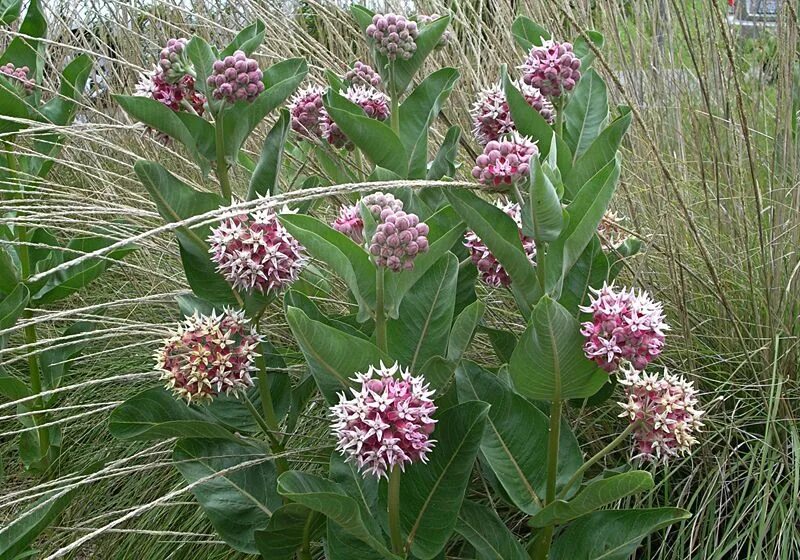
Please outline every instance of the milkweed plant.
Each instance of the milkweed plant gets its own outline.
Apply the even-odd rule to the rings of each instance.
[[[628,559],[646,536],[691,515],[673,507],[633,508],[631,496],[648,491],[665,465],[691,453],[701,439],[704,405],[692,382],[659,362],[670,342],[669,318],[655,296],[617,280],[626,260],[641,249],[620,216],[609,209],[620,175],[619,149],[632,118],[628,108],[609,109],[605,82],[591,66],[603,44],[602,34],[588,30],[571,42],[520,16],[510,30],[526,55],[508,60],[473,98],[466,135],[452,125],[435,151],[430,132],[458,81],[459,70],[447,67],[422,75],[430,54],[456,40],[448,16],[379,14],[354,5],[351,12],[362,33],[362,57],[345,70],[311,78],[305,60],[291,59],[268,65],[258,53],[266,28],[257,21],[220,49],[198,36],[170,38],[131,93],[114,97],[123,110],[158,140],[182,150],[197,164],[208,189],[190,187],[163,163],[138,160],[136,174],[174,235],[190,292],[176,301],[184,319],[163,336],[153,358],[162,385],[145,389],[113,410],[108,428],[117,439],[136,441],[174,439],[174,463],[221,539],[236,550],[270,559],[432,559],[455,553],[457,557],[553,560]],[[25,201],[44,177],[62,138],[45,127],[26,137],[23,122],[67,125],[91,62],[82,54],[63,71],[61,93],[42,104],[41,68],[32,45],[15,40],[1,59],[4,200]],[[29,343],[36,338],[30,310],[70,294],[101,272],[107,261],[68,266],[71,252],[90,251],[105,242],[103,237],[79,238],[61,246],[44,228],[29,228],[20,209],[0,229],[3,329],[21,320]],[[44,355],[31,361],[28,381],[4,372],[3,387],[30,398],[32,428],[46,421],[47,400],[35,395],[59,381]],[[573,410],[608,406],[618,426],[603,449],[590,456],[572,429]],[[32,429],[23,442],[31,465],[52,460],[58,432]],[[507,302],[525,329],[489,329],[483,316],[496,302]],[[299,438],[304,414],[321,409],[328,429]],[[256,161],[242,148],[263,121],[271,123]],[[277,339],[271,324],[278,313],[285,317],[294,340]],[[475,334],[489,335],[495,356],[482,356],[472,345]],[[344,307],[317,305],[332,290],[346,290]],[[628,462],[603,470],[613,452],[627,449]],[[27,241],[53,245],[53,250],[29,254]],[[458,148],[471,145],[476,157],[463,157]],[[22,157],[16,142],[33,145]],[[22,25],[34,26],[35,8]]]

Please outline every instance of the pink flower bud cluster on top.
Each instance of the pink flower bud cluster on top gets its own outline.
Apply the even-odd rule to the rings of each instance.
[[[372,86],[374,89],[380,87],[382,80],[379,74],[370,66],[360,61],[356,61],[353,65],[353,67],[347,71],[344,77],[345,81],[349,82],[353,86],[357,85]]]
[[[243,51],[237,50],[233,54],[214,62],[212,75],[207,78],[207,85],[214,88],[212,95],[217,100],[225,100],[230,103],[241,101],[252,102],[264,90],[263,75],[256,60],[248,58]]]
[[[666,367],[661,375],[641,372],[633,368],[625,368],[619,382],[623,385],[627,401],[617,403],[624,409],[619,417],[626,417],[634,426],[633,434],[635,457],[642,460],[666,462],[675,457],[689,454],[692,446],[698,443],[694,433],[701,431],[704,412],[697,409],[698,403],[696,388],[682,377],[669,374]]]
[[[159,68],[169,83],[175,83],[188,74],[194,77],[194,69],[187,56],[186,49],[188,42],[187,38],[172,38],[167,41],[166,45],[160,52],[158,64]]]
[[[384,210],[388,210],[395,212],[402,210],[404,206],[402,200],[398,199],[390,193],[376,192],[362,198],[361,202],[371,213],[376,220],[380,220]]]
[[[403,209],[403,202],[389,193],[376,192],[363,198],[356,205],[342,206],[338,218],[331,224],[334,229],[346,235],[359,245],[364,243],[364,236],[363,232],[364,224],[360,212],[359,205],[363,204],[373,216],[376,221],[380,221],[383,210],[389,209],[392,213]]]
[[[382,211],[380,215],[380,221],[370,242],[369,251],[373,256],[378,266],[388,268],[394,272],[399,272],[403,270],[413,270],[416,256],[427,251],[429,247],[428,240],[429,227],[424,222],[420,222],[418,216],[412,213],[408,214],[401,210],[394,211],[388,208]]]
[[[431,418],[437,408],[431,398],[434,392],[425,382],[422,376],[415,376],[397,364],[387,368],[382,362],[378,368],[371,365],[367,373],[357,373],[353,380],[358,386],[350,389],[350,397],[344,392],[339,394],[339,402],[330,409],[333,418],[332,431],[337,440],[336,449],[359,469],[364,476],[386,477],[395,466],[403,470],[408,463],[427,462],[427,456],[433,449],[435,442],[430,436],[437,421]]]
[[[33,91],[35,85],[33,80],[29,79],[28,75],[30,70],[28,66],[24,66],[17,68],[13,63],[9,62],[0,67],[0,74],[7,78],[11,83],[20,85],[25,94],[26,95],[30,95]]]
[[[304,247],[282,226],[275,211],[267,210],[257,210],[250,215],[245,214],[223,220],[217,228],[213,228],[209,238],[211,259],[217,265],[217,269],[235,289],[247,292],[254,290],[266,294],[280,291],[295,281],[298,277],[307,260]]]
[[[539,152],[537,145],[529,138],[515,133],[508,140],[492,141],[487,143],[482,154],[478,156],[472,171],[472,176],[491,190],[499,190],[526,179],[530,173],[530,164],[531,158],[537,157]]]
[[[492,287],[510,287],[511,279],[507,272],[501,264],[474,231],[468,230],[465,236],[464,244],[470,251],[470,258],[478,269],[482,281]],[[515,221],[519,232],[519,237],[526,255],[532,266],[536,266],[536,247],[533,239],[523,234],[522,230],[521,213],[519,204],[510,202],[498,201],[495,205]]]
[[[322,98],[325,92],[325,88],[318,86],[310,86],[297,91],[289,103],[289,109],[291,117],[291,126],[294,131],[302,136],[310,138],[322,138],[322,121],[325,114]]]
[[[417,47],[415,41],[418,35],[417,22],[407,20],[404,16],[389,13],[385,15],[378,14],[374,15],[372,22],[366,29],[367,36],[375,41],[377,50],[390,60],[400,59],[407,60],[412,57]]]
[[[664,345],[665,333],[669,328],[665,321],[662,304],[654,301],[647,292],[622,289],[618,291],[604,282],[603,288],[597,289],[591,288],[592,295],[589,306],[580,306],[581,311],[592,314],[592,320],[583,323],[581,332],[586,339],[584,350],[586,357],[596,362],[601,368],[610,373],[616,371],[622,362],[628,362],[635,370],[643,370],[654,358],[660,354]]]
[[[390,115],[390,100],[385,94],[370,86],[357,85],[348,87],[342,96],[360,107],[368,117],[381,121],[387,120]],[[353,149],[354,145],[341,130],[327,112],[323,109],[321,121],[322,137],[337,148]]]
[[[516,132],[516,127],[513,121],[505,93],[499,82],[481,90],[470,111],[472,117],[473,127],[472,131],[475,138],[478,143],[485,146],[489,141],[496,141],[506,135]],[[552,103],[535,88],[520,81],[515,84],[521,92],[529,105],[533,108],[550,124],[554,123],[555,115],[555,110]]]
[[[572,91],[581,77],[580,69],[581,65],[580,59],[575,56],[572,45],[568,42],[560,43],[549,40],[545,40],[542,45],[532,47],[527,58],[521,67],[524,81],[528,84],[539,89],[543,95],[552,98],[561,96],[563,93]]]
[[[419,24],[423,26],[428,25],[443,16],[437,13],[433,13],[428,15],[423,14],[419,14],[416,18]],[[447,27],[441,36],[436,46],[437,49],[444,48],[453,38],[453,33],[449,26]]]
[[[163,346],[156,354],[156,368],[162,371],[162,380],[166,380],[166,387],[188,402],[208,402],[221,393],[236,394],[253,385],[251,373],[257,370],[255,363],[258,347],[262,339],[252,328],[242,312],[225,309],[222,314],[201,315],[197,313],[185,319],[184,323],[165,341]]]

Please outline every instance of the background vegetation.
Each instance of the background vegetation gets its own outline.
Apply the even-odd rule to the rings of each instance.
[[[451,13],[455,38],[427,64],[458,67],[462,76],[440,120],[440,134],[452,122],[469,131],[468,109],[477,89],[499,78],[499,64],[517,65],[524,55],[513,44],[509,24],[521,13],[568,37],[595,27],[606,35],[605,55],[594,66],[608,81],[611,100],[634,107],[634,120],[623,150],[623,169],[616,207],[644,243],[643,254],[627,263],[626,282],[644,287],[665,303],[672,329],[666,363],[698,380],[710,413],[707,430],[697,453],[669,469],[655,468],[656,489],[641,500],[650,505],[668,503],[694,511],[694,518],[653,538],[641,553],[647,559],[800,559],[800,440],[797,417],[800,406],[800,143],[796,135],[800,102],[800,20],[794,2],[784,2],[776,28],[752,38],[741,37],[725,20],[726,3],[707,0],[577,0],[567,3],[524,0],[419,2],[420,13]],[[270,64],[293,55],[305,57],[320,84],[324,68],[342,73],[349,63],[365,54],[365,43],[349,13],[330,3],[302,2],[295,7],[251,0],[219,5],[211,2],[54,2],[49,5],[49,64],[56,68],[83,51],[98,61],[93,83],[49,181],[22,208],[17,201],[0,201],[4,211],[16,211],[67,236],[99,227],[118,239],[135,237],[140,250],[110,270],[94,288],[35,316],[42,338],[35,347],[25,346],[17,329],[0,358],[6,367],[22,366],[28,352],[41,352],[68,321],[89,320],[98,324],[82,357],[72,362],[53,417],[64,429],[65,454],[46,482],[25,474],[16,455],[16,409],[0,403],[0,459],[5,467],[0,498],[0,521],[9,519],[49,488],[75,485],[80,495],[38,545],[44,556],[117,518],[131,514],[131,520],[87,543],[74,558],[235,558],[217,539],[171,465],[170,446],[121,442],[110,437],[105,423],[113,405],[157,382],[150,353],[179,315],[173,298],[185,288],[178,255],[170,236],[149,234],[161,221],[131,168],[139,157],[157,160],[202,190],[201,174],[178,151],[162,146],[111,104],[111,93],[130,93],[141,69],[149,69],[167,37],[199,35],[222,43],[255,17],[267,22],[267,38],[257,57]],[[305,437],[303,461],[326,460],[333,442],[325,436],[324,408],[311,404],[300,420],[297,437]],[[622,428],[613,413],[587,409],[571,409],[581,440],[594,441],[598,449]],[[291,335],[277,308],[263,319],[273,340],[291,346]],[[468,178],[474,146],[464,135],[461,176]],[[480,334],[474,352],[491,353],[489,337]],[[16,32],[2,29],[0,43],[7,44]],[[490,321],[507,325],[508,317],[497,311]],[[323,305],[343,305],[334,298],[322,297]],[[102,471],[84,474],[103,461]],[[256,158],[260,141],[249,148]],[[296,380],[305,372],[291,367]]]

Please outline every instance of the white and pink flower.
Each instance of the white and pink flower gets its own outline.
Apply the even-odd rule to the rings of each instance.
[[[574,89],[581,76],[580,70],[581,60],[575,56],[572,44],[567,42],[561,43],[550,40],[545,40],[542,45],[532,47],[527,58],[521,67],[524,82],[540,90],[543,95],[552,98],[558,97]]]

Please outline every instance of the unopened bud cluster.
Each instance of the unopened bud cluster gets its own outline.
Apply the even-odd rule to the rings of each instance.
[[[385,15],[377,14],[373,17],[372,23],[366,29],[366,35],[375,42],[377,50],[390,60],[400,59],[407,60],[412,57],[417,48],[416,41],[418,34],[417,22],[408,20],[403,16],[389,13]]]
[[[248,58],[243,51],[237,50],[233,54],[214,62],[212,75],[207,78],[207,85],[214,88],[212,95],[217,100],[225,100],[230,103],[241,101],[252,102],[263,91],[265,86],[262,81],[263,75],[256,60]]]
[[[401,210],[394,211],[386,207],[380,214],[380,221],[372,238],[369,247],[369,251],[373,256],[378,266],[388,268],[394,272],[413,269],[415,256],[428,250],[428,239],[429,227],[424,222],[420,222],[418,216],[412,213],[408,214]]]
[[[487,143],[482,154],[478,157],[471,173],[478,181],[492,190],[499,190],[526,179],[530,173],[530,159],[537,157],[539,152],[536,144],[529,138],[515,133],[507,140],[491,141]]]
[[[326,90],[319,86],[310,86],[305,88],[298,90],[289,103],[289,110],[291,118],[291,127],[299,135],[309,138],[322,138],[322,120],[325,113],[323,105],[323,96]]]
[[[167,81],[171,83],[175,83],[188,74],[194,77],[195,73],[192,65],[187,56],[186,49],[188,42],[187,38],[170,38],[165,46],[160,53],[159,57],[158,66]]]
[[[13,63],[9,62],[0,67],[0,73],[5,77],[13,84],[19,85],[25,95],[30,95],[33,91],[35,85],[33,80],[28,78],[29,70],[28,66],[24,66],[17,68]]]
[[[353,65],[352,68],[347,71],[344,77],[345,81],[349,82],[353,86],[357,85],[372,86],[374,89],[380,87],[382,80],[379,74],[370,66],[360,61],[356,61]]]
[[[563,93],[572,91],[581,77],[580,69],[582,61],[574,54],[572,44],[566,42],[562,43],[546,40],[542,45],[532,47],[527,58],[521,67],[524,81],[528,84],[539,89],[543,95],[551,98],[560,97]]]

